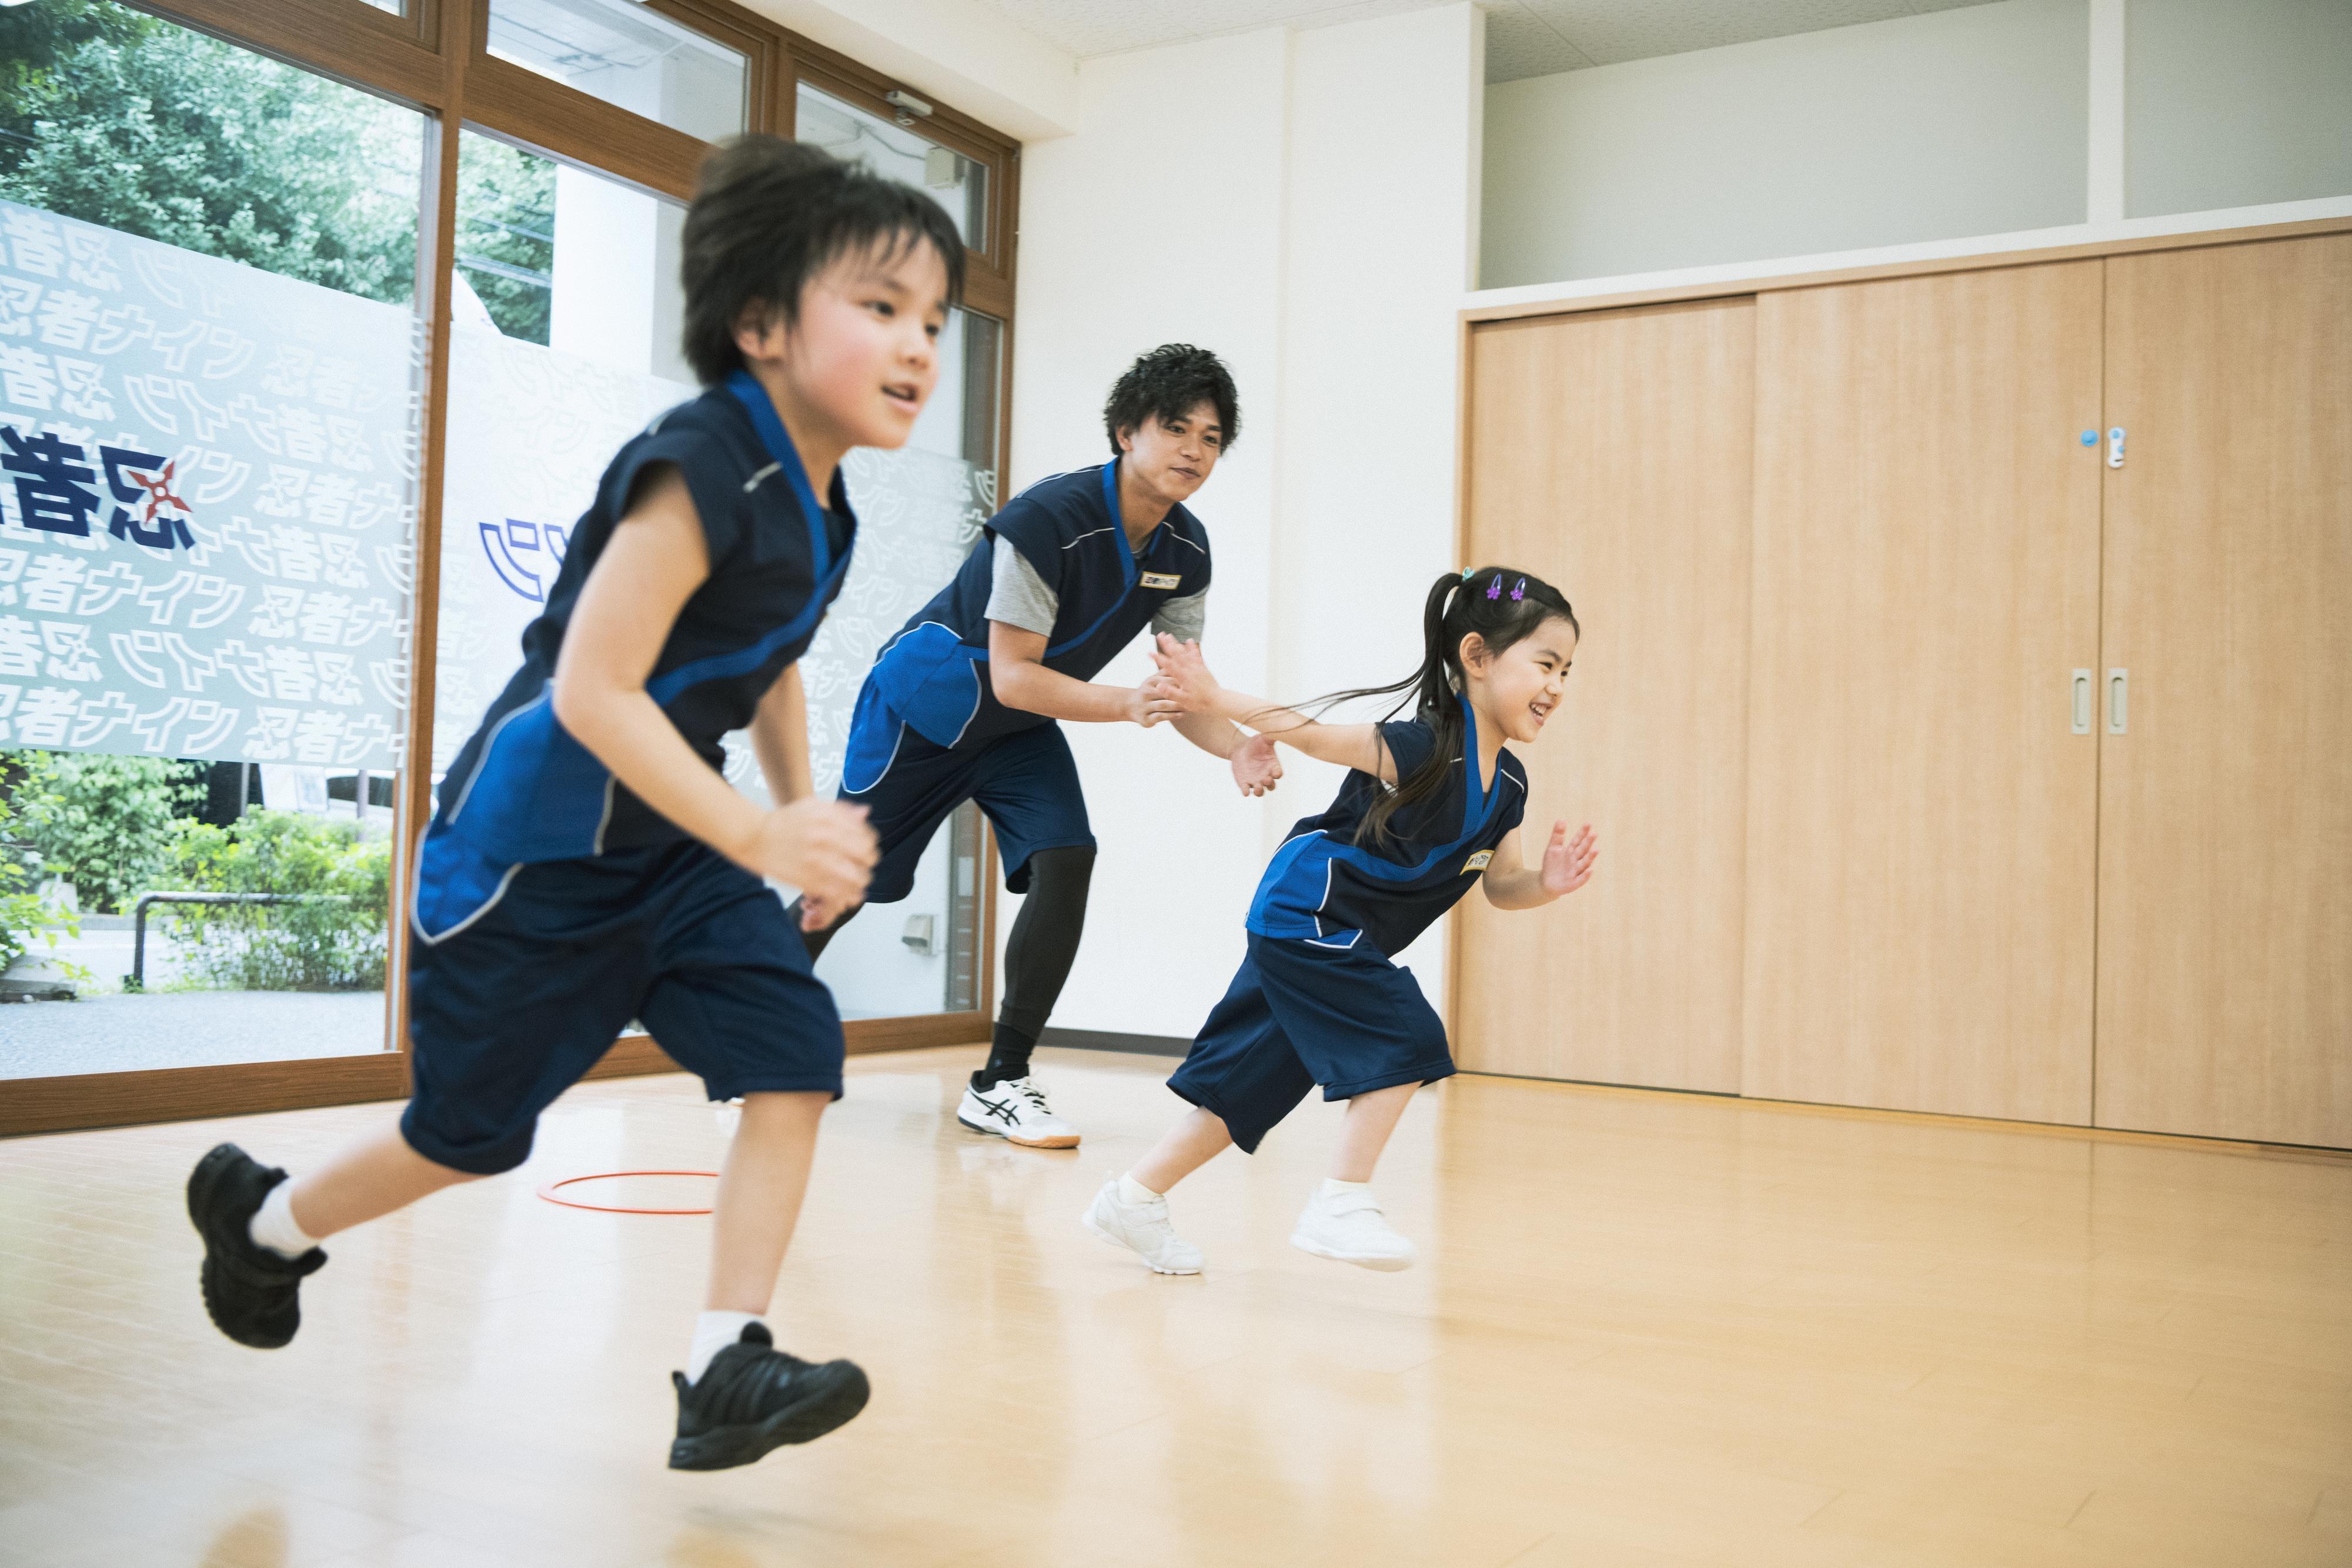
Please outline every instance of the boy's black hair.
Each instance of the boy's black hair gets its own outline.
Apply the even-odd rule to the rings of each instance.
[[[878,246],[893,255],[929,243],[946,265],[950,303],[961,301],[966,252],[950,219],[933,199],[913,188],[809,146],[766,134],[748,134],[722,143],[705,159],[684,227],[681,270],[685,297],[682,344],[685,356],[704,385],[719,383],[742,364],[733,334],[746,307],[761,303],[793,323],[806,283],[843,255]]]
[[[1113,386],[1104,409],[1107,434],[1114,457],[1120,453],[1119,433],[1139,429],[1150,418],[1182,418],[1203,401],[1214,405],[1221,432],[1220,451],[1230,450],[1238,434],[1237,393],[1230,371],[1213,352],[1187,344],[1166,344],[1139,356]]]

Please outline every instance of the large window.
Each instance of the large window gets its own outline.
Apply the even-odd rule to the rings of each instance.
[[[974,287],[944,340],[941,387],[907,451],[855,455],[845,472],[867,547],[807,664],[820,789],[833,788],[855,691],[878,643],[950,576],[995,501],[1010,338],[1012,144],[722,0],[184,0],[137,7],[110,0],[33,0],[0,10],[0,994],[75,997],[0,1009],[0,1131],[392,1095],[404,1081],[403,882],[439,774],[508,674],[606,458],[656,413],[698,392],[679,354],[678,238],[696,166],[710,141],[745,128],[802,134],[932,192],[967,238]],[[824,960],[858,1048],[983,1037],[990,856],[979,820],[967,810],[933,844],[912,898],[852,925]],[[659,1068],[653,1043],[623,1041],[608,1070]],[[730,746],[730,778],[760,794],[747,747]]]
[[[0,1014],[0,1077],[23,1078],[383,1051],[394,801],[404,737],[421,361],[415,288],[426,126],[423,114],[106,0],[40,0],[0,12],[0,51],[18,65],[0,117],[0,992],[40,1000]]]

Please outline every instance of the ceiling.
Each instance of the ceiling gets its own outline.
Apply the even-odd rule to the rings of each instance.
[[[1484,0],[1488,14],[1486,80],[1497,82],[1975,5],[1990,0]],[[1082,58],[1285,25],[1296,27],[1324,26],[1425,8],[1446,0],[981,0],[1024,29]]]

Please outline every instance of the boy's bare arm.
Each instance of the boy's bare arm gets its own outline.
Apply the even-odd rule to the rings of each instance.
[[[797,662],[782,671],[755,710],[749,736],[772,800],[781,806],[814,794],[810,760],[804,691]]]
[[[607,542],[582,591],[565,635],[554,679],[556,718],[623,784],[660,815],[751,871],[832,896],[849,898],[862,893],[874,858],[873,840],[859,810],[804,799],[773,812],[760,810],[703,761],[645,689],[680,610],[709,572],[701,527],[682,476],[666,465],[649,482]]]

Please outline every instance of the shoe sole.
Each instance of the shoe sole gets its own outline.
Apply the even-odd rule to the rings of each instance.
[[[1412,1267],[1412,1257],[1365,1257],[1347,1255],[1328,1249],[1300,1235],[1295,1233],[1290,1242],[1295,1248],[1310,1254],[1376,1271],[1388,1272],[1402,1271]]]
[[[1090,1210],[1081,1215],[1082,1225],[1092,1234],[1106,1243],[1143,1262],[1154,1273],[1174,1277],[1198,1276],[1202,1270],[1198,1267],[1184,1269],[1162,1266],[1146,1258],[1119,1238],[1097,1223]]]
[[[975,1122],[960,1114],[958,1120],[960,1124],[974,1132],[1001,1138],[1010,1143],[1025,1147],[1061,1149],[1076,1147],[1080,1142],[1080,1134],[1074,1134],[1033,1137],[1019,1136],[987,1124]]]
[[[680,1470],[710,1471],[751,1464],[779,1447],[805,1443],[840,1427],[860,1413],[870,1398],[870,1384],[862,1370],[852,1366],[843,1377],[758,1423],[724,1427],[694,1437],[675,1438],[670,1450],[668,1468]]]

